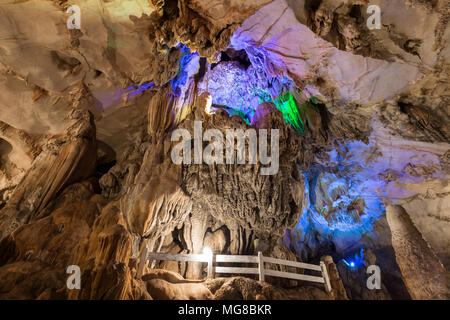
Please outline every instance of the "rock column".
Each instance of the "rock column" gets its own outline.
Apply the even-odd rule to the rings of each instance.
[[[446,271],[437,257],[415,226],[404,208],[398,205],[389,205],[386,209],[387,220],[392,233],[392,245],[394,249],[397,262],[401,271],[403,279],[410,294],[413,299],[444,299],[448,298],[448,290],[446,282]]]

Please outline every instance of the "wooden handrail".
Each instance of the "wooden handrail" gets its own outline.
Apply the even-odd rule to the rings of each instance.
[[[332,290],[326,266],[323,262],[318,265],[286,260],[263,256],[262,252],[258,252],[258,256],[242,255],[225,255],[203,254],[180,254],[147,252],[145,247],[141,255],[141,260],[138,269],[138,276],[141,277],[145,266],[148,260],[162,260],[190,262],[204,262],[208,263],[208,278],[213,278],[215,273],[224,274],[222,273],[239,274],[259,274],[259,281],[264,281],[266,275],[296,280],[315,282],[324,284],[325,288],[328,293]],[[322,276],[315,276],[279,271],[265,268],[263,263],[268,263],[281,265],[311,270],[320,271]],[[257,268],[241,267],[230,267],[214,266],[214,262],[243,263],[251,263],[258,264]]]
[[[264,257],[263,260],[268,263],[278,264],[282,265],[295,267],[305,269],[313,270],[317,271],[321,271],[321,267],[318,265],[309,264],[300,262],[286,260],[273,258],[271,257]]]
[[[258,268],[251,268],[231,267],[223,267],[217,266],[213,268],[215,268],[215,272],[218,273],[229,273],[234,274],[232,273],[241,274],[257,274],[259,273]]]
[[[265,273],[266,275],[278,277],[290,279],[307,281],[321,283],[325,283],[325,281],[323,277],[313,276],[308,275],[285,272],[274,270],[268,270],[266,269]]]
[[[258,258],[257,256],[245,255],[215,255],[215,261],[218,262],[224,262],[243,263],[258,263]]]

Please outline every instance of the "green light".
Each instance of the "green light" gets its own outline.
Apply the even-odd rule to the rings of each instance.
[[[302,135],[306,134],[305,133],[305,127],[300,113],[300,109],[297,106],[296,100],[292,94],[288,91],[283,93],[278,97],[273,100],[273,101],[277,107],[282,113],[284,117],[285,122],[289,124]]]
[[[305,135],[305,122],[307,118],[307,112],[308,108],[317,108],[316,104],[320,103],[317,97],[313,96],[307,101],[301,104],[298,102],[290,91],[285,91],[273,99],[271,95],[267,90],[258,89],[255,85],[253,88],[253,95],[259,98],[259,103],[268,102],[272,102],[276,105],[277,109],[281,111],[285,122],[289,124],[301,135]],[[244,99],[237,89],[237,91],[241,101],[239,108],[235,109],[236,108],[227,107],[228,113],[231,115],[239,115],[249,125],[254,114],[254,110],[251,105],[244,107]]]

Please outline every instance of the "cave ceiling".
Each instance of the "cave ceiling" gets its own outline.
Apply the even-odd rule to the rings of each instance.
[[[98,280],[94,270],[101,267],[115,275],[108,263],[127,263],[117,278],[132,279],[130,259],[137,259],[144,245],[155,251],[200,252],[205,244],[220,252],[250,254],[259,246],[281,257],[295,256],[302,261],[317,261],[324,253],[348,261],[363,249],[370,250],[385,266],[396,265],[391,277],[402,278],[411,298],[418,283],[404,277],[409,271],[400,238],[427,244],[435,252],[417,258],[441,261],[434,266],[439,272],[450,267],[450,108],[450,48],[449,5],[447,1],[375,0],[369,2],[382,8],[381,27],[371,31],[367,26],[367,0],[207,0],[0,0],[0,251],[0,276],[9,263],[26,262],[35,271],[52,272],[45,263],[74,261],[89,270],[88,278],[106,288],[112,284]],[[249,163],[242,166],[174,165],[169,156],[173,146],[169,133],[176,128],[194,132],[195,121],[202,121],[205,129],[280,128],[280,169],[276,176],[261,176]],[[67,246],[62,249],[57,243],[29,245],[41,229],[49,240],[59,227],[58,220],[67,227],[58,234]],[[116,284],[113,290],[105,289],[111,298],[136,298],[136,289]],[[69,7],[75,5],[81,9],[80,28],[68,29]],[[422,237],[419,241],[400,223],[405,211]],[[174,271],[192,279],[202,274],[199,266],[185,266]],[[63,297],[97,298],[94,289]],[[351,279],[342,263],[337,266],[345,284],[351,286]],[[404,290],[391,285],[382,292],[389,298]],[[36,298],[19,285],[15,295]],[[68,209],[85,212],[69,222]],[[347,290],[347,295],[361,298],[362,294]],[[73,240],[68,240],[78,227],[80,231]]]

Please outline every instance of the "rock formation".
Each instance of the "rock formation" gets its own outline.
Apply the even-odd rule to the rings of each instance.
[[[450,256],[449,176],[450,172],[449,89],[449,6],[446,1],[282,0],[220,1],[191,0],[27,1],[6,1],[0,9],[0,299],[447,299]],[[251,276],[207,279],[204,264],[169,261],[142,262],[145,252],[202,253],[206,246],[216,254],[257,255],[316,264],[325,261],[333,289],[328,295],[322,285],[271,277],[261,283]],[[381,289],[372,290],[366,286],[368,267],[375,265],[381,269]],[[369,4],[381,7],[381,28],[368,28]],[[69,289],[67,267],[78,266],[81,272],[81,288]],[[79,28],[67,28],[70,5],[77,5],[81,15]],[[299,272],[295,268],[271,265],[275,271]]]
[[[387,206],[387,219],[392,232],[392,241],[396,256],[397,262],[400,268],[409,292],[413,299],[448,299],[448,276],[442,264],[429,246],[422,237],[420,233],[414,225],[407,213],[401,206]]]

